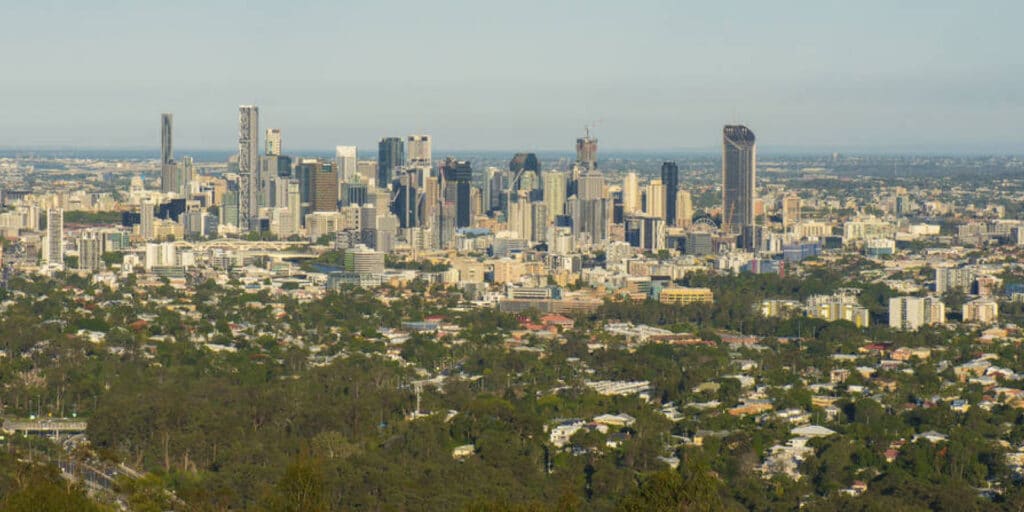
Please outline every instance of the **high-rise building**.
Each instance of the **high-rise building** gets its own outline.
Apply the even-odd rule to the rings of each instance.
[[[646,215],[662,219],[666,219],[667,215],[665,186],[661,180],[657,179],[652,179],[648,185],[646,195],[647,199]]]
[[[281,130],[277,128],[267,128],[265,136],[265,154],[268,156],[281,156],[282,147]]]
[[[239,185],[239,228],[243,231],[251,231],[257,228],[259,194],[258,171],[259,162],[258,135],[259,130],[258,121],[259,112],[257,106],[245,105],[239,107],[239,144],[238,163]]]
[[[622,191],[623,207],[624,213],[629,214],[639,213],[642,211],[640,190],[638,177],[635,172],[628,172],[624,178]]]
[[[470,200],[471,193],[472,171],[470,162],[447,158],[441,171],[446,182],[445,189],[445,201],[454,203],[455,209],[455,228],[467,227],[471,226],[471,207]]]
[[[782,214],[784,227],[788,227],[793,225],[799,223],[801,214],[801,200],[799,196],[795,194],[788,194],[782,201]]]
[[[357,173],[361,182],[371,187],[376,187],[376,184],[378,172],[378,162],[374,160],[361,160],[357,162]]]
[[[155,217],[154,206],[152,202],[145,200],[140,204],[140,213],[139,236],[144,241],[152,240],[155,236]]]
[[[733,234],[741,234],[744,238],[744,246],[752,247],[752,240],[746,240],[755,223],[754,206],[756,179],[756,143],[754,133],[747,127],[740,125],[726,125],[723,130],[722,187],[723,192],[722,213],[722,225],[725,232]]]
[[[386,188],[390,184],[397,169],[401,167],[404,163],[404,151],[402,139],[397,137],[387,137],[380,140],[378,147],[377,187],[382,188]]]
[[[339,183],[351,183],[357,181],[358,177],[357,162],[357,146],[348,146],[338,145],[335,151],[335,162],[339,179]]]
[[[304,218],[301,196],[301,185],[297,180],[292,180],[287,183],[287,207],[292,220],[291,224],[296,231],[301,225]]]
[[[598,140],[589,136],[589,129],[584,138],[577,139],[576,144],[576,153],[577,157],[576,162],[581,173],[597,170],[597,147]]]
[[[161,192],[166,194],[169,193],[178,193],[178,170],[174,161],[172,137],[173,133],[173,114],[164,112],[161,116]]]
[[[409,167],[426,168],[428,169],[432,167],[432,152],[431,137],[428,135],[408,135],[406,142],[406,152],[407,158],[406,165]]]
[[[485,171],[483,187],[483,207],[486,212],[490,212],[503,211],[502,205],[506,202],[505,192],[507,179],[507,172],[496,167],[488,167]]]
[[[675,226],[685,228],[690,227],[694,213],[691,194],[687,190],[681,189],[677,191],[676,204],[677,209],[675,222]]]
[[[548,217],[545,223],[550,223],[554,221],[555,217],[565,213],[566,189],[566,176],[563,172],[557,171],[546,171],[542,173],[543,179],[543,198],[546,208]]]
[[[102,241],[95,231],[85,231],[78,240],[78,269],[92,271],[97,270],[101,268]]]
[[[669,225],[675,225],[677,216],[677,193],[679,189],[679,170],[676,162],[664,162],[661,168],[661,180],[664,186],[664,196],[665,212],[664,217]]]
[[[63,228],[64,223],[63,220],[64,210],[59,208],[47,210],[47,223],[43,254],[44,264],[53,267],[63,268],[64,261]]]
[[[173,113],[163,113],[161,116],[161,164],[168,164],[174,162],[173,151],[172,137]]]
[[[301,201],[306,207],[305,214],[316,212],[335,212],[338,208],[338,185],[337,172],[333,163],[317,159],[301,159],[296,167],[296,172],[301,188]]]
[[[945,323],[945,305],[936,297],[891,297],[889,303],[889,326],[894,329],[911,331],[916,330],[923,326]]]

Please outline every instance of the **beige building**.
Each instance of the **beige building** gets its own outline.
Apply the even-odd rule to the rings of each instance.
[[[676,287],[674,288],[666,288],[661,291],[659,299],[661,303],[668,304],[685,305],[695,303],[713,303],[713,292],[708,288],[698,288]]]

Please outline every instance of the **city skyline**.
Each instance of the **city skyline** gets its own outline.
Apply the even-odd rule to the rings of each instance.
[[[387,134],[431,133],[434,146],[469,150],[530,148],[544,150],[561,148],[587,125],[603,119],[595,131],[605,150],[714,149],[718,125],[742,123],[758,127],[764,147],[827,151],[1009,153],[1024,151],[1011,127],[1024,108],[1022,73],[1013,66],[1012,39],[1022,6],[1008,1],[989,9],[965,10],[953,2],[805,6],[799,9],[739,2],[725,6],[623,5],[598,1],[580,7],[531,3],[495,7],[450,1],[416,9],[411,4],[392,6],[277,5],[274,9],[233,9],[226,5],[137,6],[13,5],[4,12],[11,26],[0,39],[21,49],[9,55],[9,76],[0,87],[0,107],[6,114],[0,130],[4,148],[148,148],[153,123],[139,112],[174,111],[179,148],[227,149],[235,138],[233,105],[257,104],[264,108],[268,125],[282,128],[294,149],[331,148],[340,144],[368,147]],[[355,19],[344,31],[317,25],[282,40],[262,36],[271,28],[310,19]],[[464,36],[450,40],[436,37],[435,26],[460,25]],[[386,13],[394,23],[393,37],[382,37],[373,22]],[[397,68],[388,65],[390,55],[408,56],[412,47],[420,56]],[[46,41],[37,41],[35,27],[48,27]],[[190,38],[175,37],[181,26],[189,27]],[[537,37],[520,37],[522,26]]]

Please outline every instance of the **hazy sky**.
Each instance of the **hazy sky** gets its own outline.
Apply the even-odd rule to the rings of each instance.
[[[740,121],[756,131],[761,149],[1024,152],[1020,126],[1024,111],[1024,69],[1020,35],[1024,1],[844,1],[840,0],[699,2],[623,0],[309,1],[94,1],[0,0],[0,147],[159,148],[159,113],[174,112],[176,149],[229,149],[237,143],[237,105],[255,103],[261,108],[261,126],[282,128],[285,151],[325,149],[344,143],[371,149],[382,135],[432,134],[435,147],[450,149],[569,149],[586,124],[601,120],[595,131],[603,149],[706,149],[719,145],[721,124]]]

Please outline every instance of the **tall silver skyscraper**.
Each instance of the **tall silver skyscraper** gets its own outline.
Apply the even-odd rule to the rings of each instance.
[[[251,231],[256,228],[258,209],[259,188],[257,176],[259,161],[259,154],[258,135],[259,131],[258,120],[258,106],[244,105],[239,107],[239,227],[244,231]]]
[[[174,161],[172,140],[173,114],[164,112],[161,116],[161,193],[178,193],[177,178],[177,167]]]
[[[722,204],[722,222],[723,230],[728,233],[745,235],[755,226],[754,204],[756,177],[756,155],[755,134],[748,128],[741,125],[726,125],[723,131],[722,178],[723,199]]]

